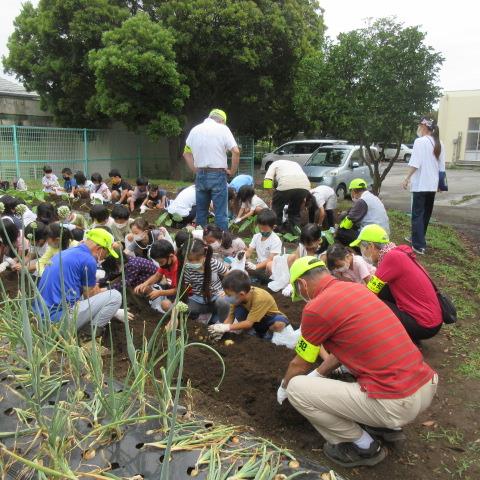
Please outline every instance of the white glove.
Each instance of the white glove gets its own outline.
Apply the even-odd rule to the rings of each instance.
[[[277,402],[281,405],[288,397],[287,391],[283,386],[283,380],[280,386],[277,391]]]
[[[5,256],[4,258],[4,262],[8,263],[9,266],[12,267],[16,264],[16,260],[10,257]]]
[[[114,315],[113,317],[123,323],[124,323],[125,317],[125,309],[118,309]],[[127,313],[127,317],[129,321],[132,321],[134,319],[134,315],[132,313],[128,312]]]
[[[246,262],[246,269],[249,270],[253,271],[257,269],[256,265],[251,262]]]
[[[145,205],[141,205],[140,208],[140,214],[142,214],[146,212],[147,208],[147,206]]]
[[[307,376],[311,377],[324,378],[324,376],[318,373],[317,369],[314,369],[314,370],[310,372]]]
[[[1,273],[5,272],[8,267],[9,267],[9,263],[5,261],[5,262],[0,263],[0,273]]]
[[[292,284],[288,284],[281,292],[283,296],[287,297],[291,297],[293,289],[291,285]]]
[[[235,224],[237,224],[241,222],[243,220],[240,218],[236,218],[234,221]]]
[[[216,323],[218,324],[210,325],[208,328],[209,333],[213,334],[214,333],[223,333],[221,334],[228,332],[230,329],[230,324],[220,323]]]

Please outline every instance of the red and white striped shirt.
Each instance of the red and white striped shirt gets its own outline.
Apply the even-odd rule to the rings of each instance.
[[[327,274],[320,282],[314,299],[307,303],[303,311],[301,326],[302,337],[308,342],[316,346],[322,345],[355,375],[362,389],[370,398],[396,399],[410,396],[431,379],[435,373],[428,364],[424,362],[422,354],[411,340],[400,321],[392,312],[376,295],[360,284],[339,281]]]

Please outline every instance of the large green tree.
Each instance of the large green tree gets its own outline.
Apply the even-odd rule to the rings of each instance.
[[[70,127],[91,127],[103,125],[108,121],[108,117],[99,111],[98,106],[92,99],[95,93],[95,78],[88,64],[88,55],[89,51],[100,47],[102,34],[106,31],[119,26],[129,16],[129,10],[106,0],[41,0],[36,8],[29,2],[23,4],[21,14],[14,20],[15,29],[8,42],[9,53],[3,60],[6,71],[14,75],[30,90],[34,90],[39,93],[43,108],[52,112],[58,124]]]
[[[132,131],[144,125],[152,136],[178,136],[182,130],[180,117],[185,100],[188,96],[188,87],[183,84],[181,76],[178,71],[173,48],[174,40],[171,32],[152,20],[145,13],[139,13],[124,22],[121,27],[104,33],[102,40],[102,47],[97,50],[91,51],[89,64],[95,74],[96,82],[96,93],[92,100],[102,112],[111,118],[121,121]]]
[[[305,57],[301,62],[295,82],[296,87],[295,102],[297,112],[311,125],[338,138],[345,138],[365,146],[368,153],[366,160],[374,180],[374,191],[378,193],[398,154],[390,160],[387,166],[381,171],[380,166],[384,155],[375,156],[370,148],[371,144],[377,142],[401,144],[406,138],[410,138],[417,119],[422,113],[430,111],[441,93],[436,80],[443,60],[442,56],[425,43],[425,34],[417,27],[407,27],[392,18],[381,18],[364,28],[339,35],[336,42],[329,42],[323,49]]]

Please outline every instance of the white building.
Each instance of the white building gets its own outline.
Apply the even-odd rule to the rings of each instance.
[[[440,102],[439,109],[438,123],[440,130],[440,136],[446,148],[446,162],[462,165],[476,165],[480,166],[480,89],[478,90],[466,90],[445,92]]]

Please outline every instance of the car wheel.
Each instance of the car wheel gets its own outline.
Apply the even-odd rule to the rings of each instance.
[[[336,193],[338,200],[343,200],[346,198],[347,194],[347,190],[345,185],[344,184],[340,184],[336,189]]]
[[[265,166],[265,171],[267,171],[273,162],[271,161],[270,161],[266,163]]]
[[[410,161],[411,155],[412,154],[405,154],[404,156],[404,160],[407,164]]]

